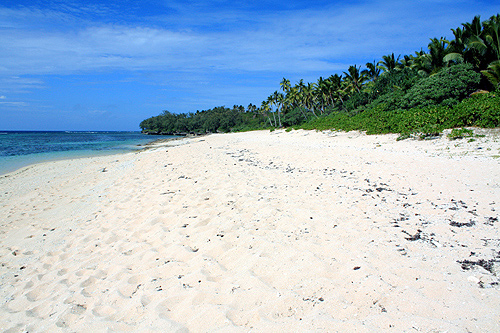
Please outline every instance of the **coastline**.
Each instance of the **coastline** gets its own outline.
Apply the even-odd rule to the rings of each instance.
[[[160,142],[179,139],[181,137],[170,137],[168,138],[160,138],[155,140],[150,138],[148,139],[152,140],[142,144],[143,139],[135,143],[127,144],[121,143],[110,149],[82,149],[59,151],[38,153],[34,153],[25,155],[5,156],[0,157],[0,176],[8,174],[36,164],[56,161],[95,157],[113,155],[125,154],[131,152],[136,152],[147,148],[155,144],[156,141]]]
[[[208,331],[289,330],[390,331],[498,331],[500,316],[500,242],[500,186],[500,137],[497,130],[485,130],[485,137],[452,141],[444,138],[428,141],[396,141],[396,135],[368,136],[355,132],[278,131],[211,135],[157,143],[139,152],[41,163],[0,176],[0,214],[5,217],[0,226],[1,259],[0,328],[18,330],[89,330]]]

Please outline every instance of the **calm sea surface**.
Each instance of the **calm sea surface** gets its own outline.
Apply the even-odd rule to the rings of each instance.
[[[169,138],[166,136],[154,136],[144,135],[139,132],[65,132],[54,131],[46,132],[24,131],[0,131],[0,174],[4,174],[28,165],[47,161],[91,156],[115,154],[133,151],[142,148],[138,145],[143,145],[154,140]]]

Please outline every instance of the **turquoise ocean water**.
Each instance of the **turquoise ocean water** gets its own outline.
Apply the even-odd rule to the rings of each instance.
[[[40,131],[0,131],[0,175],[17,170],[22,167],[37,163],[55,160],[104,155],[116,154],[133,151],[142,148],[140,146],[158,139],[167,139],[169,136],[154,136],[144,135],[139,132],[81,132],[59,131],[42,132]]]

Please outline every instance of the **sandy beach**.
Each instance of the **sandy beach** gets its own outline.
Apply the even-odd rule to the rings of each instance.
[[[395,135],[368,136],[357,132],[269,131],[213,135],[161,143],[138,153],[59,161],[34,165],[0,177],[0,328],[5,332],[106,331],[217,332],[300,332],[304,331],[347,332],[489,332],[500,331],[500,130],[474,130],[485,137],[450,141],[446,136],[433,140],[397,140]]]

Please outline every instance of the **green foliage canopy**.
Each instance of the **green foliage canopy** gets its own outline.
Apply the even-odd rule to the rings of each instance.
[[[448,68],[444,68],[436,74],[431,76],[420,79],[416,84],[411,87],[401,100],[400,106],[405,109],[410,108],[438,105],[450,106],[456,104],[471,93],[478,89],[481,79],[481,75],[473,70],[472,64],[460,64]]]

